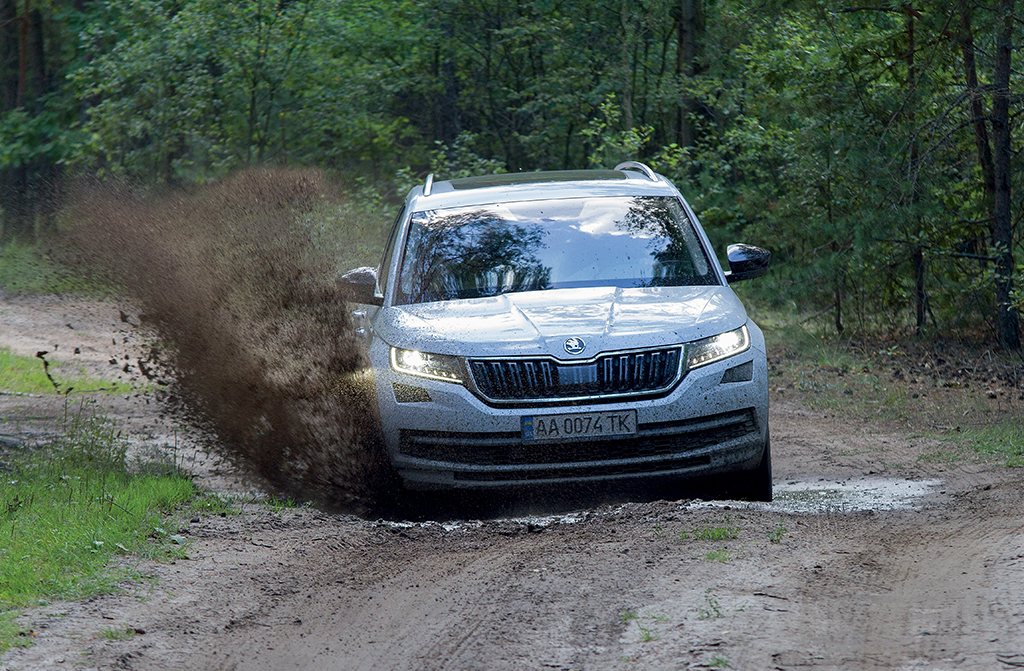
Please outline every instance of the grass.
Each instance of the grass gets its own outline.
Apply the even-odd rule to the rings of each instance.
[[[1007,467],[1019,467],[1024,466],[1024,421],[1018,418],[1010,420],[1004,423],[969,428],[962,432],[962,443],[970,450],[979,455],[993,457],[1003,461]]]
[[[97,637],[113,641],[125,640],[133,637],[138,633],[136,628],[126,625],[122,626],[105,628],[98,632]]]
[[[712,526],[709,524],[693,529],[692,539],[700,541],[718,541],[731,540],[737,538],[740,532],[740,528],[732,523],[731,518],[727,518],[720,526]],[[686,537],[690,536],[687,533]]]
[[[957,463],[971,457],[1001,460],[1006,467],[1024,467],[1024,421],[1016,418],[1011,418],[1001,422],[980,426],[970,426],[947,432],[942,437],[949,448],[932,451],[919,456],[917,460],[929,463]]]
[[[133,387],[123,382],[110,382],[89,378],[81,371],[73,375],[66,373],[68,366],[60,364],[51,364],[50,374],[61,388],[56,387],[47,376],[43,361],[37,357],[26,357],[13,354],[9,348],[0,347],[0,391],[33,394],[47,394],[102,391],[112,393],[130,393]]]
[[[113,294],[112,288],[100,282],[82,277],[69,270],[50,258],[43,242],[32,244],[10,242],[0,246],[0,288],[11,293],[58,294],[74,294],[101,297],[106,297]]]
[[[195,512],[210,515],[225,517],[229,516],[234,517],[242,514],[242,509],[235,500],[216,493],[206,493],[194,499],[190,504],[190,509]]]
[[[6,650],[15,647],[29,647],[32,643],[32,639],[35,635],[33,631],[23,629],[17,621],[19,614],[17,611],[0,611],[0,655]]]
[[[262,503],[269,511],[279,513],[290,510],[297,510],[308,506],[308,503],[301,503],[292,497],[283,497],[271,496]]]
[[[196,497],[195,485],[179,472],[142,475],[133,473],[126,460],[127,440],[109,420],[90,414],[84,406],[70,418],[60,439],[43,448],[8,453],[3,456],[14,468],[0,479],[0,618],[10,619],[13,611],[53,598],[76,599],[116,590],[120,582],[136,577],[130,561],[111,567],[111,561],[117,554],[138,558],[169,559],[183,556],[183,549],[175,544],[162,528],[177,506]],[[0,652],[20,642],[9,631],[0,637]]]
[[[624,609],[619,617],[620,621],[623,625],[628,625],[632,622],[636,621],[638,629],[640,642],[649,642],[661,639],[660,635],[650,626],[643,623],[640,614],[634,609]],[[669,619],[667,615],[661,614],[657,614],[653,615],[649,613],[643,616],[643,619],[650,620],[657,622],[665,622]]]
[[[722,549],[718,550],[710,550],[703,557],[705,561],[713,562],[726,563],[730,561],[733,557],[732,552],[727,549]]]
[[[781,519],[775,528],[767,532],[767,536],[771,544],[780,544],[787,530],[787,529]]]
[[[638,626],[640,633],[640,642],[650,642],[660,639],[660,635],[655,631],[639,622],[638,621]]]
[[[713,596],[712,592],[709,588],[705,594],[705,605],[698,607],[698,620],[703,620],[722,618],[725,614],[716,598]]]
[[[813,411],[838,418],[893,424],[910,436],[954,444],[948,449],[934,450],[919,457],[922,461],[951,462],[969,458],[1001,461],[1008,467],[1024,466],[1024,425],[1019,418],[1024,412],[1024,392],[1018,383],[1024,371],[1024,361],[1019,354],[992,351],[988,342],[894,337],[882,339],[868,335],[861,340],[816,336],[801,324],[768,317],[765,331],[769,347],[769,382],[773,402],[791,395]]]

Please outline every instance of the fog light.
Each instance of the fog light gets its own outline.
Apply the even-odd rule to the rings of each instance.
[[[420,387],[398,383],[392,383],[396,403],[420,403],[431,402],[431,398],[428,391]]]
[[[753,362],[749,361],[745,363],[728,369],[723,375],[721,383],[729,383],[748,382],[752,380]]]

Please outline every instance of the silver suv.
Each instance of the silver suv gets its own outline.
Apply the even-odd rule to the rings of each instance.
[[[494,175],[427,183],[411,190],[392,230],[379,267],[351,270],[341,280],[357,309],[353,314],[367,345],[387,453],[403,483],[409,489],[484,488],[608,481],[676,482],[715,475],[719,493],[771,501],[772,491],[765,342],[728,283],[763,275],[771,255],[765,250],[744,245],[729,246],[730,272],[723,272],[693,211],[673,184],[641,163],[627,162],[611,170],[541,172]]]

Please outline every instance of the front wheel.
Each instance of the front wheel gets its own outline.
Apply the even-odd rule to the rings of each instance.
[[[756,501],[769,502],[773,500],[773,489],[771,460],[770,435],[766,430],[766,438],[761,461],[757,468],[741,475],[737,489],[741,497],[750,501]]]

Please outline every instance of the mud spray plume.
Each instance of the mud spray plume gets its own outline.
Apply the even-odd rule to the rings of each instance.
[[[123,186],[82,182],[70,194],[71,243],[82,263],[111,277],[142,310],[156,329],[185,408],[213,435],[215,448],[262,479],[277,492],[362,514],[386,501],[390,485],[380,453],[377,427],[363,360],[337,281],[336,240],[328,240],[315,215],[331,203],[330,184],[316,171],[253,169],[191,192],[146,198]]]

